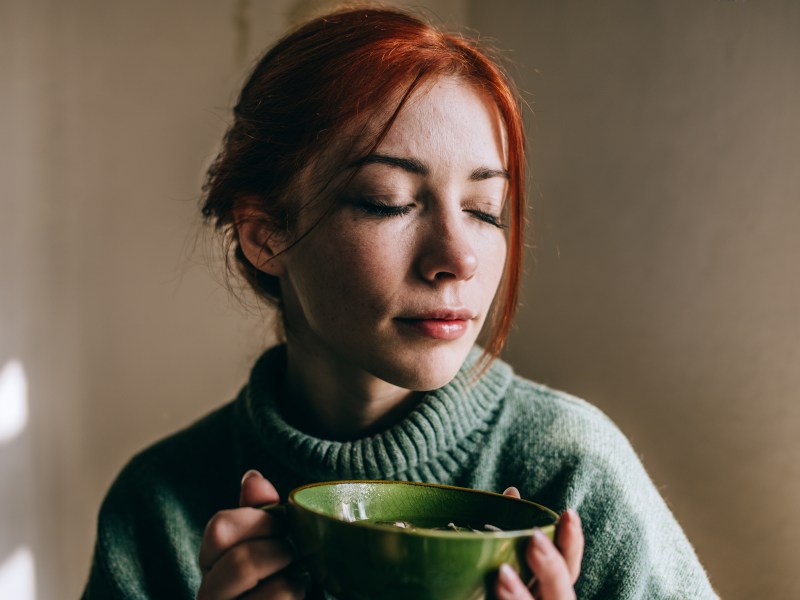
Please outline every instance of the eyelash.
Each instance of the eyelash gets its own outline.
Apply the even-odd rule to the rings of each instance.
[[[489,213],[477,210],[471,209],[464,211],[473,215],[482,221],[501,229],[506,229],[508,226],[501,221],[500,217],[495,216]]]
[[[371,201],[359,201],[358,208],[369,215],[388,218],[402,216],[408,214],[412,209],[412,205],[396,206],[388,205]],[[506,229],[508,226],[502,222],[500,218],[489,213],[474,209],[467,209],[466,212],[472,215],[481,221],[489,224],[501,229]]]
[[[360,201],[358,204],[358,208],[367,214],[380,217],[391,217],[402,216],[409,213],[413,207],[409,205],[399,206],[394,206],[371,201]]]

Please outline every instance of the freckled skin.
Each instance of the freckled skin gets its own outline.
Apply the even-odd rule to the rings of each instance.
[[[281,403],[285,418],[302,430],[329,439],[354,439],[387,428],[413,410],[421,393],[447,384],[459,370],[481,331],[503,274],[507,248],[502,216],[508,185],[505,132],[497,108],[485,94],[458,78],[439,78],[423,84],[410,97],[380,145],[354,168],[352,149],[370,143],[344,135],[320,151],[320,155],[295,180],[290,199],[301,208],[292,232],[272,231],[248,217],[246,204],[239,209],[239,242],[249,261],[280,281],[287,350],[287,369]],[[325,183],[330,174],[344,184],[335,197],[326,196]],[[365,124],[374,133],[383,120]]]
[[[444,78],[416,91],[377,150],[378,154],[415,158],[429,167],[425,176],[384,164],[366,164],[351,185],[355,193],[379,194],[393,205],[415,204],[409,215],[375,217],[345,202],[286,254],[282,285],[287,329],[297,348],[318,357],[329,353],[331,361],[398,387],[415,390],[431,390],[446,384],[456,373],[476,339],[497,290],[506,255],[505,232],[465,211],[465,200],[481,201],[498,213],[508,186],[504,177],[470,182],[469,175],[477,168],[505,169],[506,163],[501,119],[490,101],[466,83]],[[466,308],[477,313],[466,334],[458,340],[438,340],[424,337],[398,325],[395,318],[446,307]]]

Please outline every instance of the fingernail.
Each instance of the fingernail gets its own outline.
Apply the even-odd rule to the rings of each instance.
[[[514,589],[514,581],[515,571],[506,563],[502,563],[499,569],[498,581],[503,590],[509,593],[513,593]]]
[[[254,469],[253,469],[246,471],[242,478],[241,483],[242,485],[246,481],[252,477],[256,476],[263,477],[263,475],[258,471]]]
[[[566,512],[569,516],[569,520],[573,523],[580,523],[580,517],[577,511],[573,508],[568,508]]]
[[[549,542],[549,539],[540,529],[536,528],[533,532],[532,539],[533,537],[533,548],[534,552],[546,553],[548,549],[547,543]]]

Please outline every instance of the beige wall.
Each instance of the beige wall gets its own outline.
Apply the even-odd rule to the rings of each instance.
[[[800,180],[791,170],[800,149],[800,47],[800,5],[793,2],[640,1],[532,2],[443,0],[424,3],[435,16],[452,23],[467,22],[513,50],[521,83],[533,93],[537,116],[531,129],[537,194],[533,199],[537,264],[530,266],[526,302],[508,355],[521,372],[589,398],[611,414],[635,444],[726,597],[792,597],[800,591],[788,564],[798,553],[798,514],[798,403],[800,348],[800,287],[790,263],[800,249]],[[29,417],[24,430],[0,442],[0,572],[28,549],[39,599],[77,597],[88,569],[97,507],[114,474],[136,450],[231,397],[269,334],[257,315],[245,316],[209,272],[194,245],[199,230],[196,202],[202,173],[225,126],[233,96],[251,58],[284,28],[292,16],[320,2],[272,1],[72,2],[11,0],[0,4],[0,203],[0,371],[14,359],[25,369]]]
[[[522,373],[585,397],[609,413],[629,437],[695,545],[723,598],[800,598],[795,562],[800,554],[800,269],[800,3],[790,0],[735,2],[700,0],[516,1],[471,2],[470,21],[512,51],[520,81],[536,111],[530,127],[535,188],[532,215],[536,260],[529,264],[524,304],[507,357]]]

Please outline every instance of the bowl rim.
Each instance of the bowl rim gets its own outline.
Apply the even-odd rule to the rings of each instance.
[[[289,494],[288,502],[290,506],[330,521],[383,532],[405,535],[452,539],[505,539],[523,537],[530,537],[537,528],[552,538],[560,517],[555,511],[533,501],[488,491],[443,484],[395,480],[357,480],[350,479],[319,482],[303,485],[293,489]],[[428,529],[430,528],[408,529],[385,524],[380,524],[366,520],[345,521],[318,510],[314,510],[297,502],[295,495],[309,488],[338,485],[342,484],[396,484],[426,487],[487,495],[502,498],[508,501],[522,502],[535,507],[551,517],[552,522],[542,526],[514,530],[469,532]]]

